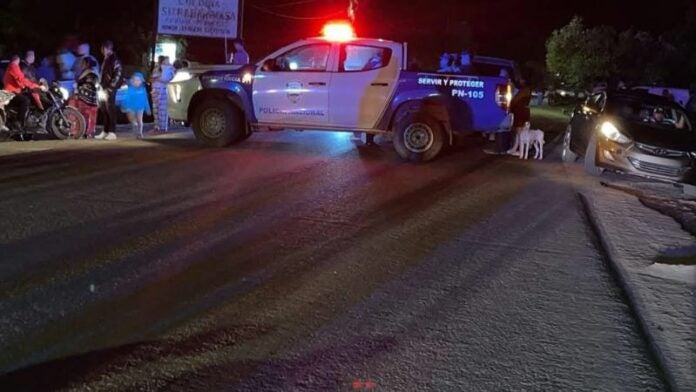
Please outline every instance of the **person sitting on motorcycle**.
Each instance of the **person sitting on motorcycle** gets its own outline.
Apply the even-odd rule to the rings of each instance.
[[[24,123],[29,109],[30,99],[25,93],[26,89],[32,90],[39,89],[44,92],[46,92],[48,87],[40,85],[29,80],[25,77],[20,67],[20,57],[14,54],[8,66],[3,79],[5,90],[15,95],[10,104],[11,105],[17,108],[17,111],[19,118],[17,119],[22,127],[24,127]]]
[[[30,81],[38,84],[39,80],[36,75],[36,70],[35,66],[36,56],[34,50],[27,50],[24,60],[20,62],[20,67],[26,79],[30,80]]]

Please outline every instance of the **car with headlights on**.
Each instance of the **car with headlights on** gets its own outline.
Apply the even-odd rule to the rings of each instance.
[[[575,109],[565,134],[562,156],[563,162],[574,162],[580,157],[584,157],[584,165],[587,172],[597,176],[606,170],[673,182],[694,183],[696,176],[696,132],[686,113],[681,106],[665,98],[641,92],[627,91],[607,92],[595,93]]]

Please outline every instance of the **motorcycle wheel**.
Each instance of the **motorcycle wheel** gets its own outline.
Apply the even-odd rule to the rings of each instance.
[[[86,129],[86,120],[76,108],[68,106],[62,110],[63,114],[62,117],[60,111],[56,110],[51,113],[48,118],[48,131],[55,137],[60,140],[71,139],[80,139],[84,136]]]

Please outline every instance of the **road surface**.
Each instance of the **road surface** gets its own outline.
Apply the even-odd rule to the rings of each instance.
[[[0,170],[0,385],[26,390],[143,390],[336,391],[611,390],[634,391],[665,390],[664,380],[588,226],[575,190],[587,180],[576,168],[565,169],[555,158],[536,163],[482,155],[479,138],[470,138],[436,162],[425,165],[403,164],[386,142],[377,147],[355,146],[346,133],[261,133],[233,149],[202,149],[186,134],[143,141],[1,144]]]

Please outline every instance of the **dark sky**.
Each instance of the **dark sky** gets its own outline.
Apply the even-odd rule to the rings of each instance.
[[[515,57],[519,60],[544,59],[544,43],[550,32],[564,25],[576,14],[582,16],[589,25],[603,24],[622,29],[632,27],[660,34],[682,21],[686,4],[693,0],[663,0],[642,6],[639,1],[615,0],[444,0],[360,0],[357,27],[359,33],[398,40],[413,39],[408,33],[423,36],[448,24],[466,21],[471,27],[478,51],[485,54]],[[349,0],[247,0],[246,38],[250,41],[263,37],[253,46],[270,48],[303,36],[314,35],[320,27],[321,22],[311,20],[303,21],[274,16],[267,12],[260,11],[257,7],[276,13],[301,17],[321,16],[344,10]]]
[[[479,53],[513,58],[522,61],[533,59],[544,61],[544,44],[551,31],[564,25],[576,14],[582,16],[589,25],[605,24],[621,29],[632,27],[647,30],[659,34],[681,23],[688,3],[696,4],[696,0],[660,0],[644,6],[641,1],[619,0],[373,0],[359,0],[357,30],[360,35],[407,41],[420,46],[442,44],[437,37],[446,28],[466,22],[470,27],[472,34],[471,39]],[[349,0],[245,0],[245,37],[253,57],[258,58],[279,47],[300,38],[317,35],[327,15],[345,16]],[[206,61],[221,61],[224,45],[218,40],[192,40],[192,45],[216,54],[215,59],[200,59]],[[94,5],[129,2],[134,0],[95,0]],[[142,12],[151,12],[151,5],[154,0],[141,0]],[[55,22],[64,29],[76,29],[69,21]],[[70,9],[71,0],[51,0],[65,5]],[[87,13],[98,12],[98,7],[83,10]],[[6,6],[9,0],[0,0],[0,9]],[[47,40],[58,40],[61,33],[54,35]],[[453,47],[447,50],[459,50],[465,48]]]

